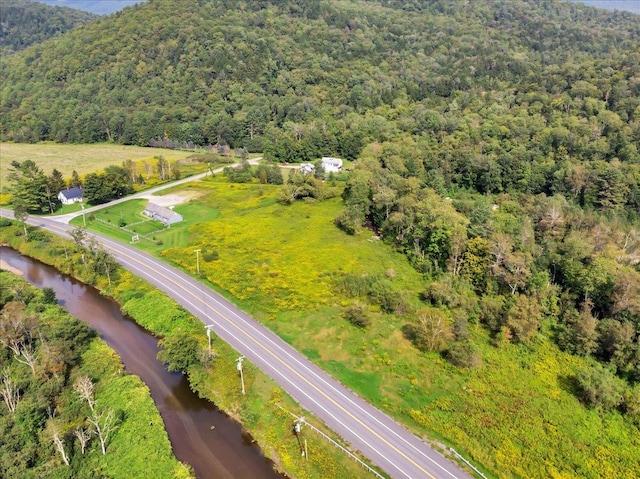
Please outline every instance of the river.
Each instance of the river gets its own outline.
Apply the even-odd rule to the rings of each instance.
[[[95,289],[59,272],[55,269],[36,260],[22,256],[10,248],[0,247],[0,258],[5,267],[19,274],[30,283],[39,288],[49,287],[55,290],[58,300],[71,314],[89,324],[119,355],[128,371],[140,377],[147,385],[164,421],[175,455],[179,460],[192,466],[198,479],[214,478],[219,479],[275,479],[284,477],[273,471],[272,463],[262,455],[260,450],[238,423],[228,417],[207,400],[200,399],[189,387],[186,377],[182,374],[168,372],[162,363],[156,359],[158,349],[157,338],[121,313],[119,306],[115,301],[103,296]]]

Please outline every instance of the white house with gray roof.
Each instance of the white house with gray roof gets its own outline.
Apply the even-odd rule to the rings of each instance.
[[[83,195],[83,191],[81,187],[74,187],[67,189],[59,191],[58,198],[62,204],[67,205],[82,201]]]
[[[145,208],[143,214],[157,221],[159,221],[167,225],[174,224],[183,221],[183,217],[178,213],[168,208],[149,202]]]
[[[327,173],[337,173],[341,171],[343,166],[343,160],[338,158],[328,157],[322,157],[321,163],[323,170]]]

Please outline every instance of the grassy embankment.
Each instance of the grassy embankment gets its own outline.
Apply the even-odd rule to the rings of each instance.
[[[147,387],[138,377],[126,373],[118,356],[104,341],[97,337],[89,338],[81,335],[67,338],[69,348],[82,350],[78,364],[74,366],[61,383],[55,374],[51,379],[45,374],[32,378],[28,367],[13,358],[2,364],[23,388],[18,409],[13,415],[1,404],[0,411],[0,471],[7,470],[14,477],[91,477],[100,476],[114,478],[150,477],[193,478],[188,467],[175,459],[160,416]],[[77,319],[68,314],[62,306],[41,303],[42,294],[18,277],[8,272],[0,272],[0,297],[11,299],[13,290],[22,291],[23,296],[36,298],[27,302],[27,311],[37,321],[40,334],[44,334],[53,345],[71,331],[82,330]],[[74,379],[86,375],[94,380],[96,408],[115,411],[119,421],[107,444],[107,455],[101,453],[98,438],[93,436],[85,453],[81,454],[76,440],[74,446],[73,430],[82,424],[82,402],[73,388]],[[40,421],[43,413],[40,394],[43,390],[49,391],[49,400],[55,396],[56,420],[70,459],[70,465],[65,467]],[[45,344],[40,344],[38,351],[38,366],[50,365],[51,357],[46,362]],[[15,447],[22,449],[21,453],[35,453],[25,461],[11,457]]]
[[[415,432],[451,444],[498,477],[629,478],[640,477],[640,433],[618,413],[586,409],[573,395],[572,379],[585,360],[563,353],[541,335],[530,347],[506,343],[497,348],[479,325],[470,325],[470,331],[483,356],[483,367],[464,371],[449,364],[438,355],[420,353],[403,337],[402,327],[411,320],[411,316],[382,314],[377,306],[368,305],[373,324],[367,329],[357,329],[340,316],[344,307],[353,301],[337,288],[345,274],[382,278],[417,306],[425,283],[401,256],[366,232],[354,237],[344,235],[331,224],[341,207],[339,198],[317,203],[297,203],[287,207],[277,203],[278,187],[255,185],[231,185],[218,178],[197,184],[199,189],[208,188],[209,194],[194,201],[199,209],[210,208],[209,222],[172,227],[173,235],[180,228],[186,229],[172,241],[165,242],[161,256],[193,273],[195,269],[194,249],[216,254],[200,265],[202,275],[305,354],[376,405],[406,423]],[[175,210],[188,216],[191,205],[181,205]],[[159,252],[142,242],[140,248]]]
[[[303,415],[313,424],[324,429],[320,422],[298,407],[296,403],[278,388],[272,380],[248,362],[244,363],[244,378],[248,394],[243,396],[239,388],[235,361],[238,353],[221,340],[214,338],[213,344],[216,357],[211,366],[193,364],[188,371],[191,385],[201,396],[209,399],[233,417],[239,420],[280,468],[292,477],[307,479],[354,477],[370,477],[370,473],[309,430],[303,429],[303,434],[308,443],[309,461],[301,459],[298,441],[292,433],[293,418],[281,409],[279,405],[298,415]],[[112,279],[112,287],[108,286],[106,279],[94,276],[83,264],[82,258],[83,252],[69,242],[48,234],[32,231],[29,242],[23,238],[21,225],[0,228],[0,240],[27,255],[39,259],[87,282],[97,281],[96,286],[119,302],[126,313],[145,328],[168,339],[173,335],[196,337],[203,352],[207,347],[207,340],[202,323],[162,293],[128,272],[120,270]],[[171,475],[155,475],[154,477],[174,477]],[[333,435],[331,431],[325,430],[326,434]]]

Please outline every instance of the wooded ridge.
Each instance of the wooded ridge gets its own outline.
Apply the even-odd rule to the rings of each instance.
[[[3,0],[0,27],[0,53],[5,56],[33,45],[63,34],[79,26],[86,24],[99,17],[91,13],[64,7],[52,7],[35,1],[21,0]]]

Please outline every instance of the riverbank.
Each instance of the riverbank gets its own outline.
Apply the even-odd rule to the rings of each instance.
[[[309,454],[309,460],[302,460],[299,439],[292,433],[293,419],[279,405],[299,416],[305,415],[307,419],[333,437],[332,433],[299,408],[272,380],[248,363],[244,366],[244,378],[248,393],[244,396],[240,391],[236,366],[237,353],[219,339],[213,338],[215,360],[211,363],[203,359],[201,353],[207,349],[207,338],[201,323],[170,299],[140,279],[121,269],[115,274],[111,273],[111,286],[107,279],[95,273],[89,265],[83,263],[83,253],[77,245],[39,231],[30,234],[30,241],[24,241],[17,226],[2,228],[1,239],[24,254],[38,259],[99,288],[105,294],[114,298],[126,313],[142,326],[165,339],[178,336],[194,339],[198,348],[200,358],[186,367],[191,386],[199,395],[210,400],[232,417],[236,418],[261,446],[266,456],[273,460],[279,470],[293,477],[308,478],[357,477],[371,477],[358,464],[340,453],[323,439],[309,432],[304,432]]]
[[[272,465],[246,435],[240,425],[223,413],[210,402],[199,397],[191,391],[186,377],[182,374],[168,372],[164,364],[157,359],[159,348],[157,338],[121,313],[119,305],[93,288],[63,274],[52,267],[5,247],[0,247],[0,256],[4,260],[4,264],[21,273],[24,280],[39,288],[50,288],[54,290],[58,301],[68,312],[88,325],[97,332],[117,354],[128,372],[140,378],[147,386],[162,418],[162,423],[168,435],[174,454],[178,460],[191,466],[197,479],[213,477],[220,479],[283,479],[273,469]],[[144,427],[142,435],[147,434]]]
[[[22,276],[23,272],[19,269],[14,267],[2,258],[0,258],[0,270],[4,270],[12,273],[18,276]],[[2,246],[1,244],[0,247]]]
[[[0,406],[0,477],[109,477],[115,479],[145,477],[194,479],[190,467],[176,459],[158,411],[146,385],[136,376],[126,372],[117,354],[84,323],[72,316],[48,294],[44,294],[28,284],[26,279],[7,271],[0,271],[0,307],[3,327],[0,333],[0,363],[2,367]],[[83,400],[79,395],[77,386],[83,377],[90,382]],[[7,345],[8,336],[14,344],[21,344],[21,355],[13,354]],[[17,393],[13,396],[7,393],[13,384]],[[84,400],[88,397],[94,401],[91,406]],[[1,267],[6,270],[7,263],[3,261]]]

